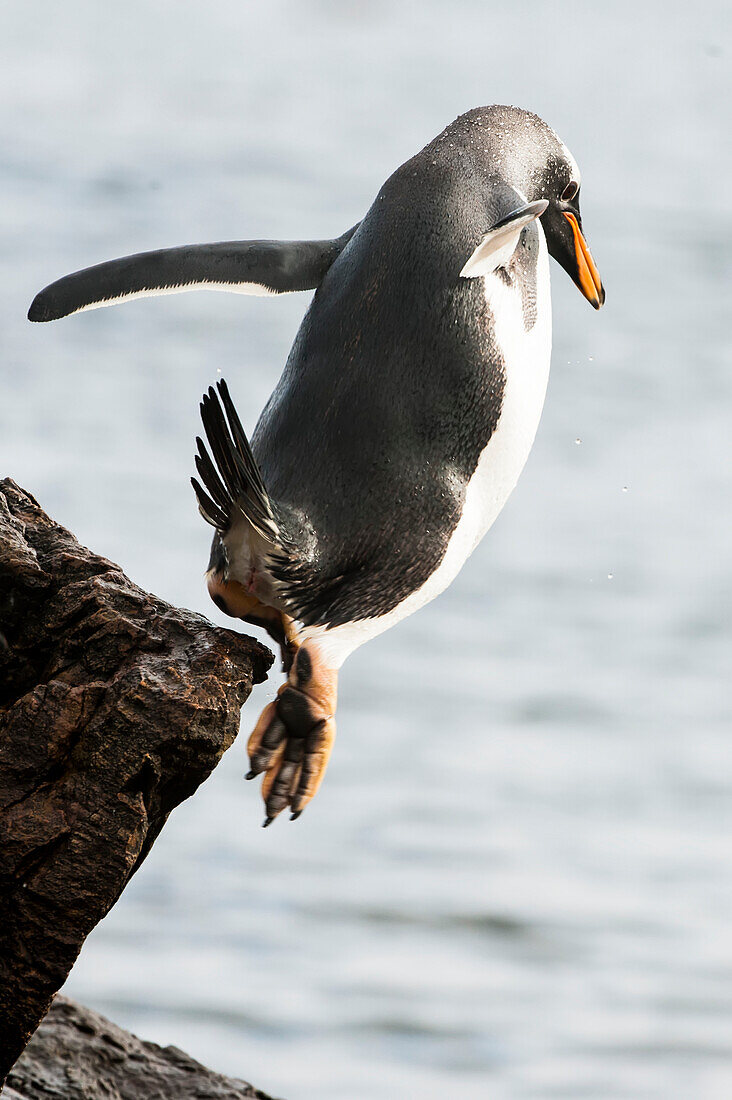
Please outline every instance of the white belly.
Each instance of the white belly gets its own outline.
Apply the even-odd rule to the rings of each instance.
[[[330,667],[339,668],[346,657],[362,644],[425,605],[449,585],[498,515],[516,484],[533,444],[544,403],[549,372],[551,345],[551,312],[548,257],[543,230],[538,224],[540,243],[537,261],[536,321],[528,333],[524,329],[521,290],[516,286],[509,288],[495,272],[484,277],[486,298],[494,320],[497,346],[501,349],[506,369],[506,380],[499,422],[483,452],[467,488],[462,516],[450,539],[442,562],[423,585],[385,615],[328,629],[321,627],[304,628],[300,637],[315,639]]]

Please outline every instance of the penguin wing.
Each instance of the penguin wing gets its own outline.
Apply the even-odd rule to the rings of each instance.
[[[493,181],[491,197],[491,225],[461,270],[460,278],[475,278],[487,275],[508,261],[516,248],[522,229],[545,212],[549,204],[545,199],[529,202],[513,187],[500,178]]]
[[[66,276],[52,283],[37,294],[29,309],[28,320],[38,322],[55,320],[83,310],[98,308],[134,298],[182,292],[201,288],[257,295],[266,295],[315,289],[355,232],[356,225],[337,239],[313,241],[238,241],[186,246],[141,253],[101,263]]]

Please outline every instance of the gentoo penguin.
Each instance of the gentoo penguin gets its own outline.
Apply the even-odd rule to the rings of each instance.
[[[225,381],[204,395],[201,410],[208,447],[199,439],[194,486],[202,516],[216,529],[207,574],[209,594],[225,613],[264,626],[282,646],[287,679],[259,719],[249,741],[251,778],[264,772],[265,826],[288,805],[294,820],[319,788],[333,744],[338,670],[349,653],[443,592],[490,527],[516,484],[535,437],[547,387],[551,339],[549,255],[558,261],[596,310],[604,303],[604,289],[582,231],[579,207],[580,175],[576,162],[554,131],[534,113],[504,105],[468,111],[389,177],[362,221],[338,239],[314,242],[236,242],[180,248],[130,256],[67,276],[42,291],[31,305],[30,320],[48,320],[131,297],[204,287],[265,295],[316,288],[284,371],[248,443]]]

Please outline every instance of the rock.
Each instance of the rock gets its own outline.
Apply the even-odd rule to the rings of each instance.
[[[171,811],[206,779],[237,735],[241,705],[272,663],[271,653],[249,637],[215,627],[200,615],[174,608],[137,587],[111,562],[92,553],[45,514],[33,497],[9,479],[0,481],[0,1084],[20,1054],[68,974],[87,935],[111,907],[148,852]],[[48,1036],[70,1010],[62,1000],[50,1018]]]
[[[224,1077],[207,1069],[175,1047],[164,1047],[142,1041],[90,1010],[58,995],[49,1013],[9,1076],[2,1100],[164,1100],[253,1100],[271,1100],[267,1095],[243,1081]]]

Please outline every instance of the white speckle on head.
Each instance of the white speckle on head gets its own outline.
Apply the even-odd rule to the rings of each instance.
[[[570,167],[571,177],[570,175],[571,180],[577,184],[578,188],[581,184],[581,174],[576,161],[570,151],[565,144],[559,139],[563,152]]]

